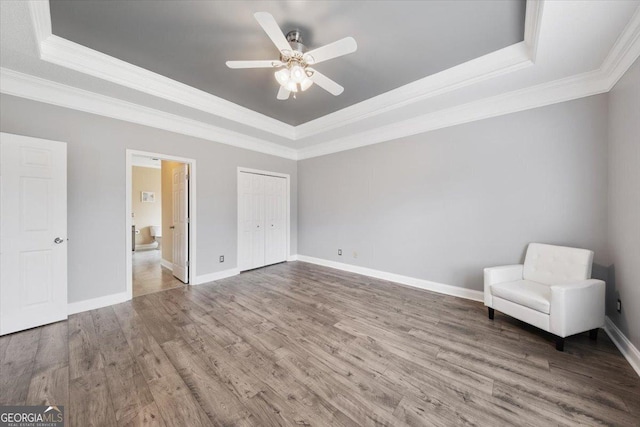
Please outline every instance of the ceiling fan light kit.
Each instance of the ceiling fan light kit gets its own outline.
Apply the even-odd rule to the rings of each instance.
[[[227,61],[226,65],[230,68],[281,68],[274,73],[276,81],[281,85],[276,98],[282,100],[288,99],[290,94],[294,92],[294,99],[297,92],[304,91],[311,87],[314,83],[335,96],[339,95],[345,90],[339,84],[309,66],[357,51],[357,45],[354,39],[350,37],[345,38],[316,49],[307,52],[307,48],[303,43],[300,31],[296,30],[290,31],[285,37],[272,15],[267,12],[257,12],[254,16],[280,52],[280,60],[234,61]]]

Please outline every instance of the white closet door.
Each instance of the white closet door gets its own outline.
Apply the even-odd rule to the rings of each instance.
[[[251,174],[252,188],[251,217],[253,225],[252,242],[252,250],[251,255],[252,261],[251,268],[257,268],[265,265],[265,199],[264,195],[265,191],[265,176],[261,175]]]
[[[281,177],[265,176],[265,218],[266,222],[265,259],[265,264],[267,265],[286,261],[286,179]]]
[[[239,174],[239,181],[238,185],[239,195],[239,257],[238,266],[241,271],[259,267],[265,264],[264,251],[265,238],[264,215],[264,176],[243,172]]]
[[[67,318],[67,219],[66,144],[62,143],[2,133],[0,139],[0,335],[38,326]]]

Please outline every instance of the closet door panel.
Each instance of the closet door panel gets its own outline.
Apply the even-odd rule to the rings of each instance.
[[[265,257],[265,261],[267,265],[286,261],[286,179],[278,177],[267,176],[265,183],[265,224],[266,228]]]
[[[264,175],[251,174],[252,187],[251,218],[253,226],[252,240],[251,257],[252,261],[251,268],[257,268],[265,265],[265,177]]]

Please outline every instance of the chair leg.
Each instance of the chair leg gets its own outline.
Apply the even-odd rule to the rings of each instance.
[[[589,338],[594,341],[597,340],[598,330],[600,329],[596,328],[589,331]]]
[[[494,309],[490,307],[488,307],[488,316],[490,320],[493,320],[494,318]]]
[[[564,350],[564,341],[565,339],[561,337],[556,337],[556,350],[559,351],[563,352]]]

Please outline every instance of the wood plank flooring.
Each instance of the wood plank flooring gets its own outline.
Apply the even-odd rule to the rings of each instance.
[[[587,333],[567,339],[565,353],[555,351],[553,337],[497,312],[495,321],[488,320],[482,303],[441,295],[296,261],[253,271],[207,285],[179,288],[138,297],[130,302],[71,316],[69,320],[0,338],[0,404],[64,404],[69,426],[263,426],[484,425],[548,426],[553,425],[640,425],[640,379],[602,330],[596,343],[589,340]]]
[[[161,250],[147,250],[143,251],[136,251],[132,253],[133,296],[135,297],[178,287],[184,287],[185,284],[173,276],[172,272],[161,265]]]

